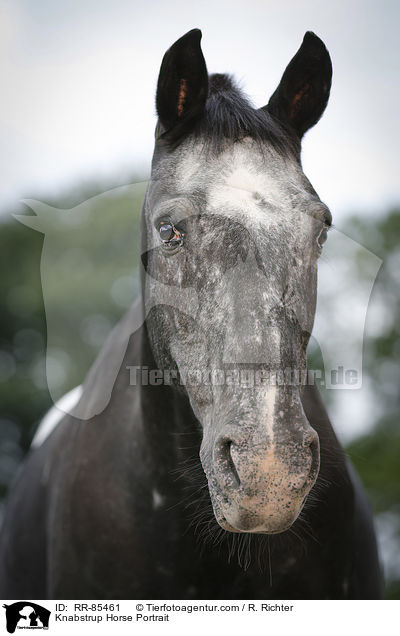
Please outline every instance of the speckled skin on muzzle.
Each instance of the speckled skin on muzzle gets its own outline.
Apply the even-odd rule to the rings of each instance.
[[[292,390],[289,396],[286,388],[277,388],[266,393],[262,390],[253,396],[258,406],[253,409],[251,422],[248,417],[238,418],[234,424],[223,426],[224,433],[215,440],[213,435],[204,435],[200,455],[209,483],[211,498],[216,519],[224,529],[236,532],[256,532],[277,533],[288,529],[299,515],[309,492],[317,478],[319,466],[319,447],[318,436],[308,423],[300,402],[298,390]],[[268,403],[274,404],[272,413],[262,409],[268,407]]]

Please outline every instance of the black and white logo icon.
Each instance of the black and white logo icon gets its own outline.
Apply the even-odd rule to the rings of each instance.
[[[4,604],[3,606],[6,611],[6,623],[7,631],[12,634],[17,629],[48,629],[49,619],[51,612],[47,609],[33,602],[27,601],[21,601],[8,605]]]

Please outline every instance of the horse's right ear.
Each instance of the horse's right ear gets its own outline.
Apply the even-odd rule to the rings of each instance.
[[[157,88],[156,103],[157,112],[164,131],[168,131],[179,123],[193,121],[199,117],[203,112],[208,93],[208,74],[200,43],[202,35],[200,29],[193,29],[177,40],[165,54],[161,65]]]

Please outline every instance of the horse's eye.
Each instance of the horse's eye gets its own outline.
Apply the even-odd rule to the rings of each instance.
[[[159,229],[159,234],[162,241],[168,241],[173,238],[174,234],[174,228],[172,224],[167,222],[166,222],[162,224],[161,225]]]
[[[179,247],[183,244],[183,233],[174,226],[172,222],[168,221],[163,221],[159,226],[158,230],[161,241],[164,248],[168,250],[174,250]]]
[[[328,236],[328,229],[325,225],[320,231],[318,235],[316,240],[318,247],[322,248],[322,247],[326,241]]]

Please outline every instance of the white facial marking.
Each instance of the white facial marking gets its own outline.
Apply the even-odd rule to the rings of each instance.
[[[268,224],[271,220],[268,213],[277,207],[281,207],[285,197],[280,183],[268,173],[260,170],[256,164],[249,159],[249,149],[239,147],[229,152],[226,157],[221,157],[221,164],[227,166],[218,175],[210,189],[208,198],[209,212],[225,215],[243,221],[246,217],[254,223],[263,225]],[[264,200],[269,203],[267,207],[260,203]]]

